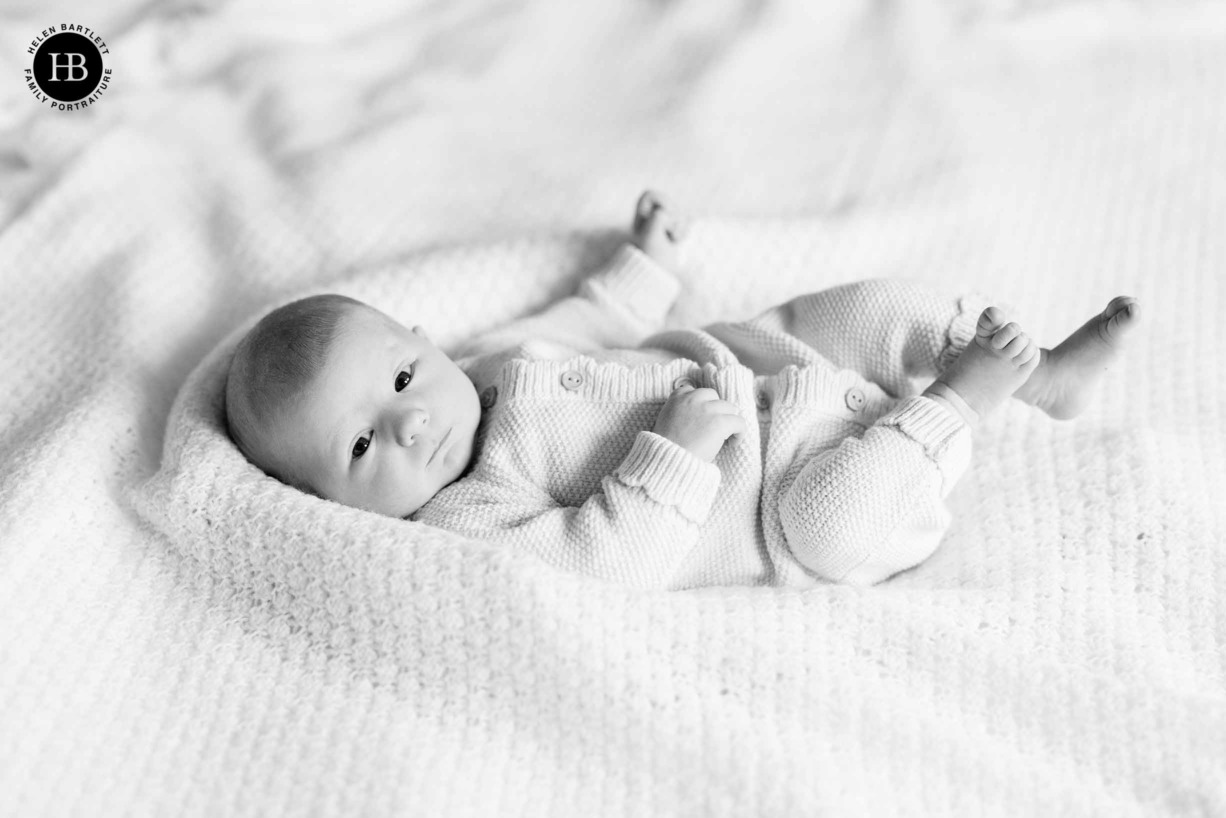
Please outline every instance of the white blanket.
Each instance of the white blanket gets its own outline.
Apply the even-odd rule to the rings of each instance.
[[[80,4],[0,13],[0,72],[20,78],[29,40],[50,22],[84,22],[108,39],[116,70],[111,89],[88,112],[48,112],[15,80],[0,92],[0,815],[794,815],[799,814],[1216,815],[1226,813],[1226,369],[1219,352],[1226,228],[1226,12],[1217,5],[1026,2],[583,4],[565,2],[329,5],[236,1],[185,7]],[[564,295],[613,247],[642,186],[657,186],[695,218],[674,326],[744,315],[798,292],[871,276],[898,276],[995,294],[1047,346],[1122,292],[1141,298],[1145,327],[1086,415],[1065,424],[1012,404],[977,430],[974,466],[950,496],[956,524],[930,561],[875,588],[637,593],[554,571],[524,556],[306,498],[257,474],[229,447],[217,426],[216,380],[235,329],[276,301],[327,288],[367,298],[448,344]]]

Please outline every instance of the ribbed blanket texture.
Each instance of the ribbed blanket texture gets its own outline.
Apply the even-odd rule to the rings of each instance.
[[[0,112],[0,667],[0,815],[383,816],[1226,815],[1226,366],[1222,364],[1226,210],[1226,15],[1213,3],[973,3],[566,4],[316,7],[234,1],[191,10],[132,6],[3,12],[0,28],[3,76],[19,77],[28,37],[60,15],[106,34],[118,66],[113,86],[91,111],[50,115],[14,79]],[[871,277],[907,277],[948,291],[992,294],[1047,347],[1122,293],[1141,299],[1143,327],[1085,415],[1062,423],[1014,401],[975,430],[973,465],[948,498],[954,526],[929,561],[876,587],[638,592],[554,570],[529,557],[426,527],[332,505],[281,486],[247,464],[223,435],[219,385],[237,334],[268,306],[308,292],[343,291],[424,328],[444,348],[565,295],[623,239],[636,194],[651,184],[693,217],[673,327],[746,316],[801,292]]]

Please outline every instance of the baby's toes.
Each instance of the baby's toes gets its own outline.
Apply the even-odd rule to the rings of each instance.
[[[1041,361],[1041,349],[1038,343],[1032,339],[1028,338],[1028,343],[1022,351],[1014,360],[1015,365],[1020,369],[1028,373],[1031,372],[1038,367]]]
[[[1130,313],[1134,312],[1138,303],[1136,298],[1129,296],[1117,296],[1110,301],[1103,313],[1103,317],[1109,319],[1122,312]]]
[[[1020,365],[1025,362],[1024,356],[1033,343],[1029,336],[1025,333],[1020,331],[1000,349],[1001,356],[1012,361],[1016,365]]]
[[[979,316],[976,329],[976,336],[981,343],[985,343],[992,335],[998,331],[1005,322],[1005,314],[999,307],[991,306],[984,310]]]
[[[1003,350],[1020,337],[1026,337],[1018,324],[1014,322],[1009,322],[994,334],[990,341],[990,347],[995,350]]]
[[[649,251],[662,245],[671,243],[668,227],[670,220],[666,211],[658,208],[646,216],[638,223],[634,232],[635,241],[642,249]]]
[[[1104,340],[1111,342],[1130,328],[1138,320],[1140,312],[1139,303],[1135,298],[1127,296],[1120,296],[1113,299],[1102,314],[1103,320],[1100,325],[1100,335],[1104,336]]]
[[[656,192],[649,189],[642,193],[636,203],[632,229],[636,235],[643,231],[652,217],[665,207],[662,199]]]

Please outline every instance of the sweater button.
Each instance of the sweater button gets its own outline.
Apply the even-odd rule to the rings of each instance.
[[[568,390],[574,391],[582,385],[584,380],[582,374],[577,371],[571,370],[562,374],[560,380],[562,385]]]
[[[679,377],[672,383],[673,390],[676,390],[686,386],[696,386],[695,382],[690,377]]]
[[[848,408],[854,412],[858,412],[863,409],[867,402],[866,394],[859,387],[853,387],[848,389],[845,395],[845,402]]]
[[[758,409],[765,410],[769,408],[769,398],[765,391],[759,390],[756,395],[756,404]]]
[[[496,401],[497,393],[497,388],[494,386],[489,386],[480,393],[480,404],[482,408],[487,409],[493,406]]]

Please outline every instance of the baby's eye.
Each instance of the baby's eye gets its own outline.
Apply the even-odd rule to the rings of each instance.
[[[412,376],[409,372],[401,371],[396,375],[394,386],[396,393],[401,391],[412,381]]]
[[[361,437],[355,443],[352,452],[352,458],[356,460],[364,455],[370,444],[370,440],[365,437]]]

